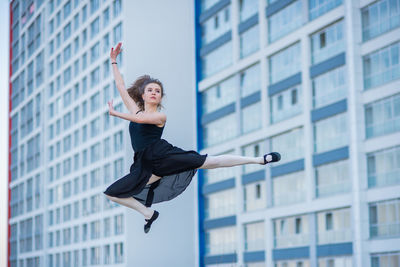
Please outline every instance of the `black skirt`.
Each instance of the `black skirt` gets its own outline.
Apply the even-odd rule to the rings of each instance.
[[[202,155],[193,150],[186,151],[178,147],[172,145],[164,139],[160,139],[144,148],[134,153],[134,161],[130,168],[130,172],[110,185],[103,193],[107,195],[122,198],[133,197],[149,208],[153,203],[157,203],[173,199],[184,191],[190,183],[198,168],[203,165],[208,154]],[[163,178],[149,185],[146,185],[152,175],[153,174]]]

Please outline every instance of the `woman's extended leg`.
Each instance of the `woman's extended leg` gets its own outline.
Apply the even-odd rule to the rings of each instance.
[[[262,157],[250,157],[234,155],[222,155],[212,156],[208,155],[203,165],[197,169],[210,169],[224,167],[230,167],[239,165],[250,164],[263,164],[264,162],[264,158]],[[267,162],[268,162],[272,160],[272,156],[268,155],[266,158]]]

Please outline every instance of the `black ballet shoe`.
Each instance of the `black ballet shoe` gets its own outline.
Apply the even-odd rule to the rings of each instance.
[[[264,164],[262,165],[266,165],[268,163],[277,162],[281,159],[281,155],[277,152],[273,152],[266,154],[263,156],[264,160]],[[270,155],[272,156],[272,160],[268,162],[267,163],[266,156],[267,156]]]
[[[158,218],[159,214],[160,213],[155,210],[154,211],[154,212],[151,218],[149,219],[145,219],[146,223],[147,222],[144,226],[144,232],[147,233],[148,233],[151,227],[151,225],[153,222],[154,221]]]

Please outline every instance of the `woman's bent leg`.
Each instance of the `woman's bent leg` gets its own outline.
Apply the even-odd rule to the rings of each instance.
[[[107,195],[105,196],[112,201],[133,209],[139,212],[147,219],[151,218],[151,217],[153,214],[153,210],[145,206],[140,202],[134,198],[132,197],[124,198],[120,198]]]

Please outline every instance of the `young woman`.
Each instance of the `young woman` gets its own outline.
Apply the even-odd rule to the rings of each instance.
[[[150,230],[151,224],[160,216],[158,211],[150,209],[152,204],[173,199],[184,191],[191,181],[198,169],[209,169],[247,164],[260,164],[264,165],[270,162],[280,161],[280,154],[276,152],[266,154],[262,157],[248,157],[233,155],[221,155],[213,156],[206,154],[202,155],[193,150],[186,151],[171,144],[161,137],[167,118],[165,114],[160,111],[162,98],[165,94],[162,82],[147,75],[140,76],[127,90],[117,66],[116,58],[122,50],[120,42],[115,49],[111,48],[110,56],[116,85],[124,103],[130,113],[122,113],[114,110],[112,100],[108,102],[109,108],[109,114],[130,121],[129,126],[132,147],[134,151],[134,161],[130,168],[130,172],[110,185],[104,192],[110,200],[138,211],[145,217],[144,233]]]

